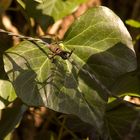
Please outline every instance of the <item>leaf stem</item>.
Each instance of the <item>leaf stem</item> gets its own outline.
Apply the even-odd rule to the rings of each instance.
[[[78,137],[74,134],[75,133],[70,130],[64,125],[66,120],[66,116],[63,121],[65,121],[61,123],[54,115],[54,118],[57,122],[59,125],[63,126],[63,130],[64,128],[69,134],[70,132],[70,134],[75,140],[79,140]],[[63,123],[64,123],[64,124],[63,125]],[[59,132],[60,132],[60,131],[59,130]],[[61,136],[62,136],[62,135],[61,134]],[[58,135],[58,137],[59,137],[59,136]],[[60,140],[60,139],[59,138],[59,140]]]
[[[63,118],[65,119],[63,119],[61,127],[59,131],[58,139],[56,140],[61,140],[63,133],[65,123],[66,119],[66,117]]]

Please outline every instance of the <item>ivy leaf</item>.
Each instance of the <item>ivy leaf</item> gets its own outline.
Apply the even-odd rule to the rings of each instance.
[[[51,17],[47,14],[44,14],[42,10],[43,9],[37,9],[37,7],[39,4],[38,2],[31,0],[27,0],[24,2],[26,14],[30,17],[34,18],[36,22],[37,23],[41,26],[44,31],[47,31],[45,30],[49,28],[48,27],[54,23],[53,17]]]
[[[11,140],[12,134],[13,133],[9,133],[4,139],[5,140]]]
[[[120,103],[113,109],[107,111],[106,116],[107,129],[105,129],[109,131],[109,137],[108,139],[112,140],[116,140],[133,139],[138,140],[140,136],[139,132],[140,130],[140,123],[139,125],[140,120],[139,115],[140,117],[140,108],[137,108],[135,105],[131,104],[129,105],[125,103]],[[106,134],[107,136],[107,133]]]
[[[126,24],[132,26],[130,27],[140,28],[140,22],[137,21],[132,19],[128,19],[130,20],[126,20]]]
[[[55,21],[62,18],[67,15],[71,13],[75,10],[78,5],[88,0],[64,0],[66,1],[62,0],[42,0],[42,4],[38,5],[37,8],[38,9],[39,9],[43,10],[43,14],[51,16],[55,19]]]
[[[126,74],[121,76],[115,83],[111,90],[115,95],[122,96],[127,96],[125,95],[140,97],[140,82],[139,73],[137,72],[130,72],[132,73],[128,73]]]
[[[34,44],[28,41],[24,41],[17,46],[8,50],[5,54],[4,58],[5,64],[5,69],[8,74],[11,81],[12,81],[18,97],[22,99],[22,101],[31,106],[44,106],[48,107],[53,110],[69,114],[73,114],[79,116],[83,120],[89,123],[93,122],[96,123],[98,128],[101,128],[102,122],[101,123],[105,106],[105,102],[96,91],[90,88],[84,83],[82,83],[82,80],[78,79],[78,75],[79,69],[73,66],[69,61],[65,61],[58,57],[56,59],[54,64],[49,58],[46,53],[49,53],[47,46],[43,46],[39,48]],[[84,96],[86,96],[83,94],[87,94],[88,101]],[[94,103],[89,106],[89,102]],[[95,104],[95,110],[93,109]],[[84,87],[84,92],[83,90]]]
[[[8,108],[1,110],[0,111],[1,116],[0,121],[0,139],[3,139],[6,135],[7,137],[7,134],[11,132],[16,126],[20,121],[23,115],[23,114],[27,109],[27,107],[25,105],[21,104],[19,105],[18,103],[18,106],[12,108]]]
[[[21,0],[16,0],[19,5],[23,8],[25,9],[25,3]]]
[[[42,28],[45,32],[46,30],[46,29],[56,21],[62,18],[71,13],[75,10],[78,5],[86,1],[88,0],[85,0],[53,0],[41,0],[37,2],[38,1],[29,0],[25,0],[24,6],[22,6],[25,10],[29,17],[33,17],[36,21]]]
[[[135,70],[137,66],[135,53],[133,47],[132,40],[130,35],[120,18],[116,15],[109,9],[105,7],[98,7],[87,11],[84,15],[79,18],[71,27],[66,34],[64,40],[64,44],[67,49],[71,49],[72,50],[74,49],[73,59],[77,61],[80,65],[81,68],[90,68],[91,72],[94,76],[95,75],[100,82],[100,84],[103,83],[106,87],[110,88],[119,76],[128,72]],[[86,75],[85,78],[83,77],[86,81]]]
[[[9,103],[15,100],[16,96],[15,90],[14,89],[12,85],[9,81],[4,80],[0,80],[0,109],[2,109],[6,107]]]
[[[50,52],[46,46],[36,45],[30,42],[26,41],[22,42],[17,46],[10,49],[6,51],[4,56],[5,70],[7,73],[15,88],[17,94],[22,100],[24,102],[29,105],[40,106],[45,106],[56,111],[68,114],[72,114],[77,116],[83,121],[90,124],[95,127],[101,135],[104,121],[105,106],[107,101],[107,93],[105,89],[109,89],[109,88],[121,75],[136,69],[136,59],[130,35],[121,20],[112,11],[105,7],[98,7],[89,10],[74,23],[68,31],[64,39],[64,49],[69,51],[75,49],[69,60],[64,60],[59,57],[61,56],[56,56],[54,63],[47,57]]]

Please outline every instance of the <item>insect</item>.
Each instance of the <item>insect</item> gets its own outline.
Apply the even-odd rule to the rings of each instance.
[[[66,51],[62,49],[61,48],[57,41],[53,43],[50,43],[50,44],[46,42],[47,41],[43,38],[36,38],[20,35],[18,35],[11,32],[6,31],[2,29],[0,29],[0,32],[6,33],[11,36],[15,36],[21,39],[26,39],[30,41],[36,45],[38,44],[36,43],[35,42],[35,41],[39,43],[41,43],[47,46],[48,48],[52,53],[50,57],[48,58],[50,59],[54,59],[55,56],[59,56],[64,60],[69,59],[67,58],[71,58],[70,57],[73,52],[73,50],[69,52],[70,51]]]
[[[63,60],[65,60],[69,58],[73,52],[73,50],[71,51],[67,51],[63,50],[59,44],[57,37],[56,39],[55,37],[53,41],[49,40],[49,38],[45,38],[41,37],[40,39],[44,42],[41,42],[48,47],[48,48],[52,53],[50,57],[48,58],[52,59],[56,56],[60,56]],[[46,43],[49,42],[51,43]],[[55,43],[54,41],[55,39]]]
[[[49,50],[52,52],[52,56],[49,58],[52,59],[56,56],[60,56],[63,60],[65,60],[69,58],[73,52],[73,50],[69,52],[70,51],[66,51],[62,50],[60,46],[58,45],[60,44],[55,43],[57,44],[52,44],[48,45]]]

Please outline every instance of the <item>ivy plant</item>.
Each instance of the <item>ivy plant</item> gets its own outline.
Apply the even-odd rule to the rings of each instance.
[[[119,17],[112,11],[106,7],[100,6],[89,9],[85,14],[77,18],[66,33],[60,47],[61,47],[62,51],[73,51],[71,55],[68,59],[64,60],[59,56],[55,56],[53,61],[49,58],[49,54],[53,52],[49,50],[47,45],[43,45],[37,42],[33,43],[29,41],[24,41],[4,52],[3,58],[5,71],[7,73],[11,85],[9,86],[9,82],[4,85],[8,86],[7,93],[11,96],[10,101],[17,97],[21,99],[22,104],[20,108],[18,108],[17,115],[13,115],[15,123],[10,130],[14,128],[17,123],[17,117],[22,115],[26,108],[23,109],[23,103],[27,106],[44,106],[55,111],[76,116],[84,123],[89,125],[92,129],[91,135],[93,135],[95,140],[101,139],[106,140],[121,140],[127,138],[130,134],[138,140],[139,136],[140,126],[138,122],[134,127],[134,121],[139,122],[140,108],[121,99],[126,95],[131,95],[139,97],[140,90],[139,85],[140,81],[139,77],[139,73],[137,69],[137,61],[135,52],[133,46],[131,37],[125,26]],[[0,133],[1,139],[9,133],[9,129],[5,129],[4,124],[11,120],[6,119],[0,126]],[[50,16],[54,16],[57,19],[63,17],[63,11],[60,15],[55,13],[55,9],[49,12],[50,9],[46,9]],[[5,87],[1,88],[1,92],[5,93]],[[7,99],[0,96],[3,103],[3,99],[9,101],[9,98]],[[55,5],[53,7],[57,6],[57,1],[54,1]]]

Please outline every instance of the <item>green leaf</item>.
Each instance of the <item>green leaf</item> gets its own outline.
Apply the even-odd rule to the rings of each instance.
[[[8,49],[9,49],[12,44],[12,40],[11,37],[10,37],[3,33],[0,33],[0,79],[4,80],[8,80],[9,79],[4,69],[4,63],[2,57],[3,59],[3,53]]]
[[[128,19],[130,20],[126,20],[125,24],[126,22],[126,24],[136,28],[140,28],[140,22],[137,21],[132,19]]]
[[[36,3],[36,11],[36,13],[38,9],[38,13],[40,11],[42,11],[43,16],[44,15],[48,15],[54,18],[55,21],[60,19],[71,13],[75,10],[78,5],[88,0],[64,0],[66,1],[62,0],[42,0],[42,3],[39,4],[39,3],[34,2],[36,1],[27,0],[26,3],[27,9],[30,6],[35,4]],[[34,9],[29,9],[29,11],[31,11]]]
[[[113,86],[111,91],[116,95],[121,96],[129,95],[130,96],[135,96],[140,97],[140,82],[139,73],[135,72],[130,72],[132,73],[128,73],[124,75],[123,75],[117,80]]]
[[[0,80],[0,109],[2,109],[6,107],[9,103],[15,100],[16,96],[15,91],[12,85],[9,81],[4,80]]]
[[[95,122],[94,123],[98,122],[97,127],[101,127],[102,123],[101,122],[105,106],[105,102],[96,91],[90,88],[86,85],[77,77],[79,70],[75,67],[68,61],[63,60],[59,57],[56,58],[56,62],[54,63],[47,57],[46,52],[49,53],[47,46],[42,46],[42,48],[39,48],[30,42],[24,41],[17,46],[7,51],[4,57],[5,65],[5,69],[8,74],[10,79],[13,83],[18,97],[22,98],[22,101],[29,105],[34,106],[44,106],[48,107],[53,110],[69,114],[73,114],[79,116],[83,120],[89,123]],[[85,94],[88,96],[85,98]]]
[[[4,139],[5,140],[11,140],[12,134],[13,133],[9,133]]]
[[[107,87],[112,87],[113,83],[116,81],[119,76],[128,72],[135,70],[137,66],[136,61],[136,57],[133,48],[132,40],[130,35],[120,18],[116,15],[109,9],[105,7],[98,7],[87,11],[84,15],[79,18],[71,27],[66,34],[64,40],[64,44],[67,49],[71,49],[72,51],[74,48],[74,53],[72,57],[79,65],[82,68],[88,69],[91,73],[97,77],[100,82],[101,83],[102,83]],[[83,77],[86,81],[87,76]]]
[[[38,22],[39,26],[41,26],[44,31],[47,31],[45,30],[49,28],[48,27],[54,23],[54,22],[53,18],[48,15],[49,14],[44,14],[42,10],[43,9],[37,9],[37,7],[40,3],[37,2],[32,0],[26,0],[25,3],[25,8],[26,14],[30,17],[34,18],[37,24]]]
[[[106,131],[107,129],[109,133],[109,137],[108,140],[119,140],[132,139],[139,140],[140,136],[140,118],[140,108],[138,108],[135,106],[131,104],[130,105],[123,103],[121,103],[113,109],[109,110],[106,115]],[[108,133],[104,134],[107,135],[107,134]]]
[[[106,102],[107,102],[107,90],[121,75],[136,69],[136,59],[132,43],[131,38],[123,23],[112,11],[105,7],[98,7],[89,10],[74,23],[69,30],[66,35],[64,41],[64,49],[69,50],[75,49],[72,55],[69,60],[62,60],[60,56],[56,56],[54,63],[47,57],[50,52],[46,46],[42,46],[33,44],[31,42],[25,41],[21,43],[17,46],[7,50],[4,56],[5,69],[10,79],[13,83],[17,94],[22,100],[24,102],[29,105],[40,106],[44,105],[45,106],[56,111],[61,112],[68,114],[72,114],[77,116],[83,121],[90,124],[96,128],[98,132],[102,133],[102,129]]]
[[[26,7],[24,2],[21,0],[16,0],[17,2],[18,3],[19,3],[21,7],[25,9],[25,7]]]
[[[44,1],[42,0],[33,0],[39,3],[42,3]]]
[[[140,34],[136,36],[136,40],[139,40],[140,38]]]
[[[23,114],[27,109],[27,107],[25,105],[21,104],[17,106],[12,108],[8,108],[1,110],[0,111],[1,116],[0,117],[0,139],[6,138],[4,137],[8,135],[7,134],[11,132],[16,126],[20,121],[23,115]]]

